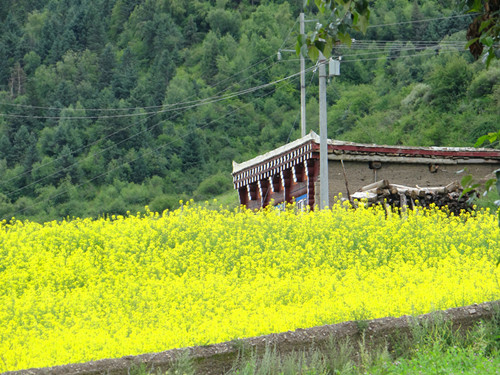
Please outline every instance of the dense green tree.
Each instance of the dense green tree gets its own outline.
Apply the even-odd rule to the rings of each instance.
[[[437,66],[430,76],[429,81],[432,87],[431,95],[432,95],[431,103],[445,110],[453,108],[456,108],[459,100],[465,96],[469,84],[472,78],[472,72],[463,58],[454,58],[442,66]]]
[[[4,40],[0,40],[0,56],[4,56],[4,58],[0,59],[0,88],[6,89],[8,81],[8,79],[10,75],[9,62],[7,58],[8,54],[7,47],[3,41]]]
[[[116,64],[116,57],[111,44],[107,44],[100,54],[99,59],[99,70],[100,74],[98,84],[101,89],[110,85],[112,81],[113,76],[113,72],[115,68]]]
[[[31,138],[27,126],[22,125],[16,133],[15,133],[12,144],[11,153],[12,160],[15,162],[22,162],[24,156],[26,151],[30,146],[30,142]]]
[[[7,135],[3,134],[0,138],[0,160],[4,160],[9,163],[13,162],[12,161],[11,157],[12,158],[11,154],[12,150],[12,145]]]
[[[128,97],[131,91],[134,87],[137,80],[137,75],[136,62],[134,57],[130,48],[127,47],[124,51],[121,60],[113,72],[112,85],[115,95],[119,99],[124,99]]]
[[[214,78],[218,71],[217,66],[217,59],[220,53],[219,43],[219,39],[215,33],[211,31],[207,35],[204,41],[202,46],[203,54],[201,58],[202,65],[201,66],[203,74],[203,78],[208,82],[213,82],[213,78]]]

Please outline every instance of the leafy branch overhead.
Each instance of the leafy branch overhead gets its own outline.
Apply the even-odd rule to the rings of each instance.
[[[296,50],[298,55],[308,56],[313,61],[317,61],[321,52],[327,59],[330,55],[334,45],[341,43],[351,46],[351,37],[349,33],[353,30],[360,31],[365,33],[369,23],[370,12],[368,0],[314,0],[315,5],[319,9],[320,13],[327,16],[327,20],[325,24],[318,22],[313,32],[299,36],[297,41]],[[310,5],[311,0],[305,0],[305,5]]]
[[[467,39],[470,41],[466,44],[472,54],[477,60],[481,55],[485,47],[487,52],[486,65],[489,65],[493,58],[500,58],[500,0],[465,0],[465,10],[470,13],[480,13],[469,26],[467,33]]]

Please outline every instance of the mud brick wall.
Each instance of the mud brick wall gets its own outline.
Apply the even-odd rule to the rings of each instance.
[[[344,161],[344,166],[349,186],[350,194],[364,186],[382,179],[388,180],[391,183],[413,186],[418,185],[421,187],[444,186],[454,181],[460,181],[465,174],[457,174],[457,172],[466,168],[469,173],[473,175],[476,179],[481,179],[495,170],[500,168],[500,164],[479,164],[475,163],[465,164],[434,164],[431,162],[428,164],[418,164],[387,162],[380,162],[378,169],[372,169],[373,165],[369,162],[355,161]],[[330,204],[333,198],[342,192],[343,197],[347,197],[344,175],[342,169],[341,162],[336,160],[329,160],[329,186]],[[319,179],[316,184],[316,189],[315,202],[319,202]]]

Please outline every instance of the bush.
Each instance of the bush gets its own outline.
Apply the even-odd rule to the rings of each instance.
[[[232,187],[232,183],[230,175],[225,173],[219,173],[209,177],[202,182],[198,187],[194,194],[196,200],[203,200],[208,199],[221,194],[231,189]]]

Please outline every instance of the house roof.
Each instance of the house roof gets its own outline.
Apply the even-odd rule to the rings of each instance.
[[[466,147],[429,147],[395,146],[366,144],[334,140],[328,139],[328,145],[329,159],[338,159],[364,161],[368,161],[377,159],[391,161],[421,163],[443,163],[454,164],[470,162],[481,163],[500,163],[500,150]],[[272,176],[293,165],[306,161],[319,151],[320,136],[312,131],[308,135],[247,161],[240,163],[233,162],[233,180],[236,188],[248,183]]]
[[[311,131],[309,134],[292,142],[261,155],[247,161],[241,163],[237,163],[233,160],[233,174],[234,174],[248,168],[262,163],[288,153],[293,150],[307,144],[309,144],[312,142],[319,145],[319,136],[315,132]]]

